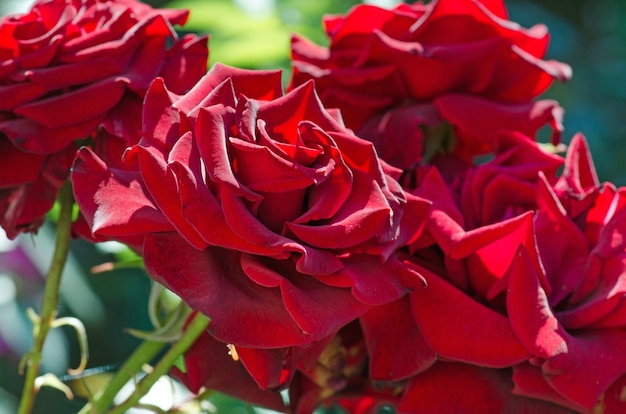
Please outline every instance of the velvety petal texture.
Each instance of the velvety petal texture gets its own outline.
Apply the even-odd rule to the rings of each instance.
[[[2,103],[0,129],[23,150],[49,154],[60,150],[76,139],[87,137],[93,130],[122,99],[127,89],[142,96],[155,76],[173,74],[172,87],[182,93],[194,83],[206,68],[206,41],[195,37],[188,37],[178,40],[172,26],[186,23],[188,11],[161,11],[135,1],[96,0],[80,1],[39,0],[26,14],[4,17],[0,23],[1,54],[4,64],[0,76],[0,94],[11,97]],[[172,67],[188,67],[196,71],[183,75],[173,72]],[[172,39],[177,41],[169,50],[166,43]]]
[[[424,277],[427,287],[409,294],[415,328],[405,321],[404,333],[418,331],[437,359],[463,364],[442,375],[441,381],[454,380],[466,370],[469,375],[497,375],[484,368],[501,369],[491,385],[502,386],[505,377],[514,383],[503,395],[504,400],[485,401],[478,396],[480,382],[471,380],[473,393],[458,396],[460,406],[450,410],[462,412],[470,404],[503,404],[511,398],[518,401],[520,412],[535,412],[543,401],[558,406],[545,405],[545,412],[561,412],[557,406],[582,412],[620,412],[625,409],[624,402],[615,396],[615,389],[626,374],[626,359],[622,351],[626,341],[624,310],[625,239],[626,191],[609,183],[599,183],[584,136],[575,135],[564,160],[545,152],[533,142],[513,134],[500,136],[500,147],[494,159],[465,171],[447,184],[435,166],[416,172],[415,194],[432,202],[426,227],[426,235],[411,245],[412,256],[401,256]],[[437,382],[428,376],[439,371],[440,362],[414,376],[412,381],[420,381],[419,391],[407,388],[400,406],[409,411],[431,410],[424,400],[423,387],[434,387]],[[485,406],[476,412],[512,410]],[[477,398],[481,403],[473,403],[466,398]],[[557,169],[564,163],[564,170],[559,174]],[[513,397],[511,393],[528,399]]]
[[[77,142],[93,139],[97,141],[109,135],[133,144],[139,141],[142,100],[149,85],[157,75],[170,80],[172,90],[182,93],[188,90],[206,71],[208,53],[206,37],[189,35],[179,39],[172,26],[186,23],[188,12],[180,10],[159,10],[134,0],[91,0],[83,1],[37,0],[25,14],[1,17],[0,22],[0,137],[3,147],[0,166],[0,198],[1,224],[11,239],[21,232],[36,231],[55,199],[59,187],[67,178]]]
[[[303,414],[334,405],[352,413],[376,413],[387,406],[402,413],[625,413],[626,351],[626,189],[599,181],[585,137],[576,134],[562,157],[563,110],[555,100],[536,100],[555,80],[568,81],[572,71],[566,64],[544,59],[548,44],[548,31],[542,24],[526,29],[509,20],[502,0],[439,0],[396,5],[392,10],[365,4],[323,21],[331,44],[323,48],[295,35],[292,42],[293,76],[285,93],[280,71],[237,69],[217,63],[204,75],[202,40],[186,36],[167,47],[172,24],[185,22],[185,12],[158,12],[128,0],[107,8],[91,7],[89,2],[37,2],[35,16],[48,16],[37,31],[8,18],[0,27],[0,39],[18,38],[30,30],[27,42],[6,42],[8,63],[0,68],[0,132],[9,173],[0,176],[0,189],[49,188],[39,194],[48,204],[59,180],[50,158],[75,138],[63,141],[65,133],[97,128],[90,145],[78,151],[71,176],[75,197],[81,211],[80,226],[93,240],[110,239],[125,242],[141,253],[149,276],[175,293],[194,310],[212,318],[207,330],[185,356],[185,370],[173,371],[194,393],[207,386],[268,407]],[[16,231],[38,225],[35,217],[19,214],[37,200],[9,196],[0,211]],[[24,168],[15,153],[23,150],[42,173]],[[80,31],[79,21],[104,21],[102,30]],[[548,132],[550,143],[535,142],[541,129]],[[286,408],[279,392],[289,388],[289,402]],[[96,102],[80,103],[91,95]]]
[[[358,5],[342,16],[325,17],[325,29],[330,41],[328,48],[318,46],[297,35],[292,40],[293,88],[313,78],[322,100],[328,106],[340,108],[347,125],[364,138],[374,142],[383,159],[400,168],[406,168],[414,163],[427,162],[439,151],[451,152],[466,161],[479,154],[490,152],[496,145],[495,139],[498,132],[514,130],[531,137],[546,124],[552,128],[552,142],[558,144],[562,130],[563,109],[553,100],[534,100],[549,87],[554,80],[565,81],[571,77],[571,68],[564,63],[544,59],[549,38],[546,26],[538,25],[526,29],[508,20],[503,1],[439,0],[426,3],[418,2],[412,5],[402,3],[389,10],[373,5]],[[443,123],[453,125],[455,136],[443,137],[431,127]]]
[[[415,377],[409,384],[398,407],[399,412],[415,413],[428,412],[447,413],[451,414],[462,413],[472,414],[487,413],[505,413],[520,414],[543,413],[559,414],[574,413],[570,409],[546,402],[522,397],[512,394],[513,385],[508,371],[484,368],[478,366],[441,362],[423,374]]]
[[[419,272],[405,264],[392,253],[420,237],[430,203],[403,191],[388,166],[380,162],[372,144],[354,135],[333,112],[325,111],[311,82],[284,95],[279,72],[243,70],[216,64],[187,94],[179,95],[170,90],[162,79],[155,80],[147,92],[143,113],[143,135],[139,143],[128,148],[119,162],[112,163],[88,148],[80,151],[72,175],[76,199],[94,236],[122,240],[145,240],[140,248],[149,274],[183,298],[192,308],[211,316],[210,332],[218,340],[251,349],[273,349],[308,345],[330,336],[374,306],[393,302],[424,283]]]

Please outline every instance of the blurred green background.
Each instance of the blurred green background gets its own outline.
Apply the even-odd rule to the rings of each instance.
[[[623,127],[626,110],[626,2],[620,0],[507,0],[510,18],[526,28],[541,22],[549,27],[552,39],[547,58],[568,62],[573,68],[574,78],[566,84],[556,84],[543,96],[558,100],[566,110],[564,138],[566,142],[578,131],[583,132],[589,141],[600,179],[626,186],[626,132]],[[155,6],[191,9],[191,18],[183,30],[210,34],[210,61],[248,68],[283,68],[288,79],[290,33],[298,32],[321,44],[326,44],[320,21],[324,13],[345,13],[357,0],[175,0],[171,1],[147,1]],[[134,269],[119,270],[98,275],[89,275],[90,267],[115,258],[113,253],[101,251],[81,241],[74,241],[72,247],[72,263],[66,277],[60,315],[79,315],[86,322],[90,347],[90,368],[121,363],[138,343],[137,339],[124,332],[126,328],[150,330],[151,326],[146,311],[150,283],[142,271]],[[19,248],[33,264],[32,275],[22,279],[10,265],[16,260],[0,249],[0,413],[14,414],[23,379],[16,373],[21,351],[30,347],[30,324],[24,315],[27,306],[39,307],[45,258],[51,255],[52,230],[46,228],[36,237],[22,237]],[[55,332],[48,343],[45,368],[62,376],[66,367],[78,365],[78,348],[74,334],[63,329]],[[35,413],[71,413],[82,406],[83,400],[68,401],[56,390],[44,389],[37,400]],[[0,0],[0,14],[24,10],[30,1]],[[223,399],[221,405],[249,413],[248,408],[233,400]],[[1,294],[13,291],[12,297]],[[68,274],[72,274],[73,281],[68,281]]]

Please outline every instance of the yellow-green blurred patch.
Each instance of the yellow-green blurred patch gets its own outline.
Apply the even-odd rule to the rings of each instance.
[[[218,62],[233,66],[245,68],[273,68],[284,67],[288,64],[290,35],[291,31],[280,18],[277,8],[262,14],[248,14],[228,0],[203,1],[187,0],[177,0],[167,4],[167,8],[179,8],[192,10],[189,21],[183,28],[187,31],[210,34],[210,60],[211,64]]]

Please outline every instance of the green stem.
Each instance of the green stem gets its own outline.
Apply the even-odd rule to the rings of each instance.
[[[34,341],[32,349],[26,356],[25,364],[27,368],[24,386],[19,408],[18,414],[28,414],[32,412],[36,393],[35,381],[40,372],[43,347],[48,333],[55,318],[59,299],[59,289],[62,272],[68,256],[70,240],[70,231],[72,220],[72,213],[73,197],[70,183],[66,182],[60,189],[58,200],[60,204],[60,214],[57,224],[55,246],[51,265],[47,274],[41,311],[38,320],[34,322]]]
[[[134,351],[128,359],[124,363],[103,390],[97,393],[92,402],[88,403],[80,410],[78,414],[104,413],[112,404],[115,397],[126,383],[133,378],[143,365],[150,362],[161,350],[166,344],[165,342],[147,341],[143,341]]]
[[[175,362],[195,341],[207,327],[210,323],[210,319],[202,314],[198,313],[196,315],[188,325],[180,338],[169,350],[157,364],[151,373],[147,374],[136,386],[135,390],[128,399],[118,406],[112,409],[108,414],[121,414],[136,405],[139,401],[150,389],[155,384],[157,380],[168,372]]]

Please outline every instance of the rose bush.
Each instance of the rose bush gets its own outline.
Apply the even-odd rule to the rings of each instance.
[[[394,178],[399,172],[379,161],[371,143],[361,139],[344,127],[337,113],[323,108],[311,82],[283,95],[279,71],[247,71],[217,64],[186,95],[173,94],[159,78],[150,87],[143,107],[144,134],[139,144],[128,149],[124,156],[125,170],[108,165],[90,149],[82,148],[72,173],[75,197],[94,235],[134,243],[141,252],[150,275],[181,296],[190,306],[213,318],[209,330],[218,341],[253,348],[276,348],[307,345],[330,335],[373,306],[393,301],[423,283],[420,277],[395,258],[394,251],[419,237],[429,203],[404,192]]]
[[[390,10],[370,5],[357,5],[346,15],[325,18],[324,25],[331,42],[328,48],[320,47],[296,35],[292,42],[293,72],[292,85],[297,85],[314,78],[322,100],[327,106],[340,108],[348,127],[352,128],[361,136],[374,142],[385,160],[401,168],[405,168],[415,162],[428,161],[439,150],[451,151],[453,142],[441,143],[441,137],[420,129],[420,125],[431,127],[445,121],[455,127],[456,143],[455,154],[470,165],[472,156],[493,150],[495,134],[503,129],[519,131],[533,138],[538,129],[549,122],[553,129],[553,143],[558,142],[562,129],[562,108],[553,100],[534,101],[555,79],[563,81],[571,78],[571,68],[562,62],[542,60],[548,45],[547,29],[541,24],[526,30],[508,19],[503,1],[438,0],[425,4],[401,4]],[[432,147],[424,155],[424,147]]]
[[[118,240],[140,253],[148,275],[183,299],[173,314],[152,295],[151,320],[161,327],[143,336],[193,344],[170,372],[196,394],[209,387],[266,407],[303,414],[334,405],[352,413],[373,413],[388,406],[400,412],[618,413],[625,411],[626,363],[626,311],[623,279],[626,269],[626,190],[598,180],[584,137],[575,135],[564,159],[555,147],[536,143],[538,131],[548,124],[554,145],[561,139],[563,109],[553,100],[536,100],[554,80],[569,80],[572,70],[564,63],[544,60],[549,35],[541,24],[526,30],[509,20],[502,0],[438,0],[386,9],[364,4],[324,22],[331,43],[327,49],[293,36],[293,77],[285,93],[279,70],[242,70],[218,63],[206,74],[206,40],[192,35],[178,39],[171,26],[186,22],[186,11],[157,10],[133,0],[40,0],[25,14],[0,20],[0,218],[10,237],[38,228],[71,170],[70,179],[80,215],[72,230],[92,241]],[[64,196],[62,228],[61,243],[69,238],[71,198]],[[52,324],[55,302],[36,323]],[[51,274],[58,283],[63,266],[56,262]],[[28,378],[35,379],[39,369],[28,365]],[[138,366],[145,355],[133,354],[131,363]],[[289,402],[279,394],[288,388]]]
[[[182,93],[192,86],[206,70],[207,56],[206,38],[189,35],[179,39],[171,26],[185,23],[189,12],[181,10],[158,10],[133,0],[100,0],[78,1],[38,0],[26,14],[3,17],[0,21],[0,137],[9,154],[3,150],[2,159],[11,158],[11,165],[3,162],[3,171],[12,169],[0,178],[1,201],[0,206],[0,223],[12,238],[21,232],[37,230],[54,201],[59,187],[66,178],[71,161],[74,142],[89,138],[99,126],[124,139],[137,141],[141,130],[141,103],[146,90],[153,78],[158,75],[167,78],[173,90]],[[9,141],[16,149],[8,149]]]

